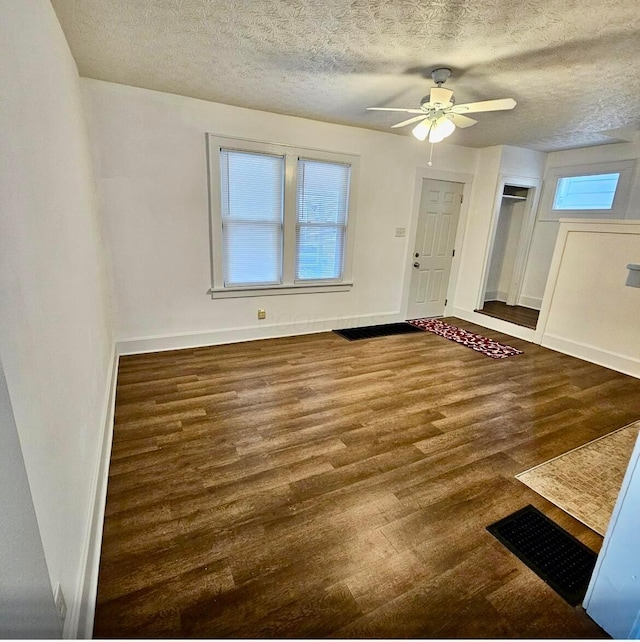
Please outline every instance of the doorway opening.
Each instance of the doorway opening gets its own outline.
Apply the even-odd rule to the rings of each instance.
[[[536,187],[504,183],[496,219],[492,245],[486,270],[486,280],[480,308],[476,312],[529,328],[535,329],[540,311],[521,305],[519,301],[527,256],[532,232],[533,202]]]

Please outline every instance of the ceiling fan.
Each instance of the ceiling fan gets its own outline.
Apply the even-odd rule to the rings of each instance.
[[[430,94],[421,99],[419,108],[412,109],[377,107],[369,107],[367,110],[402,112],[418,115],[393,125],[392,128],[404,127],[410,124],[417,123],[411,132],[418,140],[423,141],[428,137],[429,142],[433,143],[440,142],[445,138],[453,133],[456,127],[465,128],[474,125],[477,121],[464,114],[473,113],[506,110],[513,109],[517,104],[515,100],[510,98],[492,100],[456,105],[452,90],[447,89],[442,86],[450,76],[451,70],[447,68],[436,68],[430,74],[437,86],[430,89]]]

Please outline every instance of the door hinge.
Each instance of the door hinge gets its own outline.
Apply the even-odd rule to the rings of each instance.
[[[448,299],[445,299],[444,305],[446,306],[448,302]]]
[[[464,196],[465,195],[461,194],[460,199],[460,203],[463,203],[463,200]]]
[[[455,249],[453,249],[452,252],[452,257],[456,256],[455,255]]]

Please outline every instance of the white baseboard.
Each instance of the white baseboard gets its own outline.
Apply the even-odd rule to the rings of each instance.
[[[535,334],[534,330],[492,317],[482,314],[462,309],[454,306],[448,313],[453,316],[505,334],[534,343]]]
[[[508,297],[508,293],[501,291],[487,291],[485,294],[485,301],[493,301],[506,302]]]
[[[340,329],[397,322],[404,320],[399,312],[384,312],[372,315],[327,319],[308,320],[285,323],[216,330],[206,332],[184,333],[179,334],[142,337],[120,340],[117,344],[118,354],[125,355],[209,346],[270,338],[276,338],[324,332],[336,329]]]
[[[634,358],[609,351],[587,344],[570,340],[551,334],[545,334],[542,338],[542,346],[561,352],[570,356],[576,357],[584,360],[631,376],[636,378],[640,378],[640,360]]]
[[[92,497],[81,561],[77,594],[66,620],[64,630],[64,639],[92,639],[97,590],[99,566],[111,447],[113,435],[116,389],[119,356],[115,343],[112,352],[110,370],[108,379],[109,383],[103,406],[102,439],[99,453],[91,485]]]
[[[541,310],[542,304],[542,299],[538,298],[521,295],[518,301],[518,305],[529,308],[537,310]]]

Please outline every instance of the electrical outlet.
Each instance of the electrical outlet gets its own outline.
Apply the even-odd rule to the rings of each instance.
[[[405,227],[397,227],[395,230],[395,236],[398,237],[405,237],[406,229]]]
[[[66,603],[61,587],[59,583],[57,583],[54,592],[54,602],[60,618],[63,623],[65,619],[67,612],[67,608]]]
[[[258,320],[262,320],[266,319],[266,310],[264,309],[258,309],[257,316]]]

